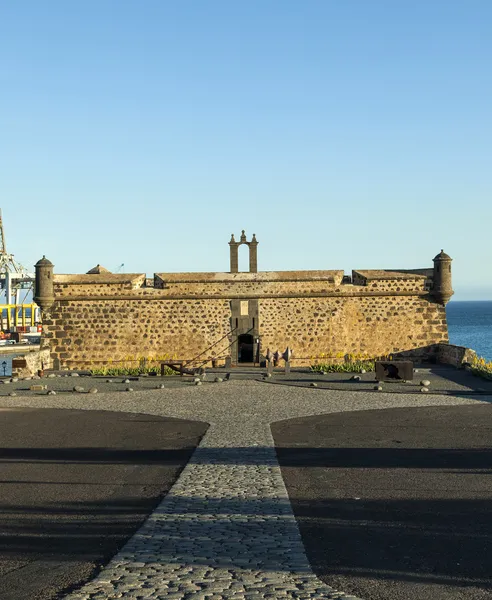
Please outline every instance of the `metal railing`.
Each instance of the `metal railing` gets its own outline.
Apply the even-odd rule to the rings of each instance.
[[[13,326],[28,326],[26,325],[35,326],[35,314],[38,307],[34,302],[30,304],[0,304],[1,316],[1,324],[3,327],[4,319],[6,318],[7,329]],[[27,313],[30,309],[30,314],[28,317]],[[4,316],[6,312],[6,317]]]
[[[223,340],[227,337],[231,335],[236,331],[237,331],[238,327],[235,327],[232,329],[213,344],[203,351],[198,354],[197,356],[190,360],[186,361],[183,365],[185,367],[192,364],[196,362],[198,358],[204,354],[209,352],[212,348],[216,346]],[[199,368],[211,360],[215,360],[208,358],[199,363],[197,368]],[[236,341],[237,340],[233,340],[228,346],[223,349],[223,353],[224,352],[231,348]],[[245,334],[249,334],[254,328],[250,328]],[[224,358],[222,356],[215,358]]]

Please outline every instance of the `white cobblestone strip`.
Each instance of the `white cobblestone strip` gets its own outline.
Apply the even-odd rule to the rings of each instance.
[[[269,427],[263,424],[256,431],[255,439],[262,438],[263,444],[236,448],[224,445],[220,426],[211,427],[170,492],[133,538],[95,579],[78,591],[67,596],[67,600],[85,600],[131,598],[182,600],[257,599],[351,599],[355,597],[334,590],[319,580],[311,570],[278,464]]]

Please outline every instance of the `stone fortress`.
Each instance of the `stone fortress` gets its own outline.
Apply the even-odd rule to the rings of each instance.
[[[349,277],[341,270],[280,271],[258,272],[257,245],[255,234],[249,242],[243,230],[238,242],[232,234],[230,242],[230,272],[172,273],[156,273],[151,280],[144,274],[113,274],[99,265],[85,274],[55,274],[53,264],[44,257],[36,263],[36,287],[35,300],[42,310],[43,332],[42,345],[49,353],[54,368],[79,369],[150,360],[178,359],[220,365],[229,357],[233,365],[262,362],[268,349],[282,351],[288,346],[294,350],[293,365],[300,366],[349,354],[377,357],[390,355],[426,358],[436,354],[439,344],[448,342],[445,306],[453,293],[451,282],[451,258],[442,251],[433,260],[433,268],[402,270],[353,270]],[[241,244],[249,247],[249,272],[238,272],[238,254]]]

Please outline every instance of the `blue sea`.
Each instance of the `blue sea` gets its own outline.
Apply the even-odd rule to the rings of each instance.
[[[457,345],[469,347],[488,360],[492,360],[492,301],[451,301],[446,307],[450,343]]]

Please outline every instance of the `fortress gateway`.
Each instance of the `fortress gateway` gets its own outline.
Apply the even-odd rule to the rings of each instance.
[[[354,270],[349,278],[340,270],[257,272],[257,241],[255,235],[248,242],[244,230],[238,242],[232,235],[230,242],[230,273],[156,273],[153,279],[147,279],[145,274],[113,274],[98,265],[86,274],[54,274],[52,262],[43,257],[36,265],[36,301],[43,311],[43,347],[48,348],[55,368],[88,368],[113,363],[168,357],[178,359],[223,362],[230,355],[232,364],[258,362],[268,349],[282,351],[288,346],[294,349],[294,365],[309,365],[316,359],[349,353],[376,356],[394,354],[418,358],[432,356],[440,342],[448,342],[445,306],[453,293],[451,283],[451,258],[442,251],[433,260],[434,268],[390,271],[384,270]],[[249,247],[249,272],[238,272],[238,247],[244,243]]]

